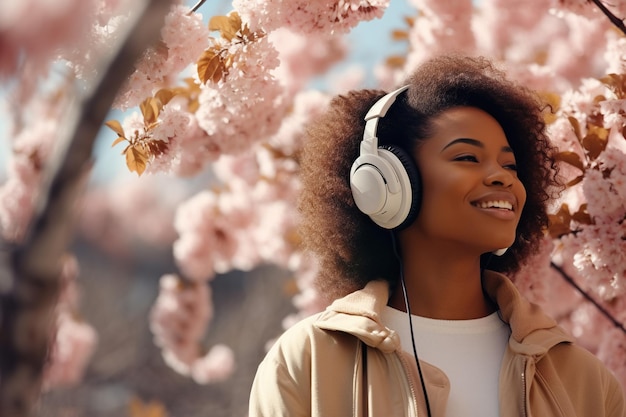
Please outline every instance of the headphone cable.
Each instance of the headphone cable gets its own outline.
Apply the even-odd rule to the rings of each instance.
[[[394,232],[390,231],[392,239],[392,244],[394,253],[399,263],[400,271],[400,279],[403,292],[404,300],[407,312],[409,323],[413,353],[415,358],[425,400],[425,403],[428,417],[432,417],[428,395],[420,363],[418,356],[415,342],[414,331],[412,323],[412,319],[404,274],[404,270],[402,260],[396,245],[396,238]]]

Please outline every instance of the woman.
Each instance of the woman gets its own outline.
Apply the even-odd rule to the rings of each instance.
[[[320,261],[319,289],[334,301],[326,310],[295,325],[278,340],[259,367],[251,392],[250,416],[564,416],[626,416],[622,389],[608,370],[591,354],[572,343],[572,339],[536,306],[525,301],[503,273],[513,274],[538,246],[548,222],[546,205],[559,186],[552,148],[545,134],[541,106],[531,93],[509,81],[485,59],[443,55],[420,66],[401,89],[388,94],[366,89],[335,98],[325,116],[309,129],[302,158],[302,235],[306,245]]]

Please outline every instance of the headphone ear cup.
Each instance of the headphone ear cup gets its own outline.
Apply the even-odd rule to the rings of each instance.
[[[391,158],[387,157],[386,159],[390,161],[396,171],[403,169],[407,174],[409,181],[408,189],[411,195],[411,204],[404,220],[399,225],[394,228],[396,230],[401,230],[409,226],[416,218],[420,210],[422,194],[421,189],[421,176],[417,167],[413,159],[404,149],[391,145],[384,145],[379,147],[379,150],[390,152],[395,158]],[[397,159],[398,162],[394,162],[390,159]]]

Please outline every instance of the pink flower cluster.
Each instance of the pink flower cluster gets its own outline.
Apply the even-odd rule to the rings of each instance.
[[[44,370],[43,383],[44,390],[50,390],[58,387],[75,385],[80,382],[97,343],[97,335],[94,329],[77,315],[78,301],[78,292],[76,284],[76,278],[78,274],[78,263],[73,255],[68,255],[62,260],[61,291],[56,309],[56,320],[55,329],[52,335],[49,357]]]
[[[160,281],[160,293],[150,313],[150,327],[155,339],[155,343],[162,348],[162,354],[165,361],[168,365],[181,374],[190,376],[198,383],[206,383],[218,381],[228,378],[234,370],[234,356],[231,349],[223,345],[216,345],[206,353],[200,344],[213,314],[210,298],[210,288],[206,282],[194,282],[184,281],[174,275],[164,275]]]
[[[162,42],[147,51],[142,58],[136,65],[136,69],[124,87],[119,91],[114,107],[124,110],[137,105],[160,88],[167,87],[185,69],[196,62],[208,45],[210,33],[208,26],[203,23],[201,14],[195,13],[189,14],[189,8],[181,5],[174,5],[166,17],[164,26],[161,32]]]
[[[324,73],[334,64],[346,57],[347,51],[347,44],[343,38],[336,35],[318,34],[311,36],[299,33],[287,28],[278,28],[269,34],[269,39],[279,53],[278,58],[280,65],[272,71],[272,75],[285,87],[287,96],[295,95],[304,88],[311,78]]]
[[[183,201],[188,192],[179,180],[150,176],[142,179],[132,178],[120,178],[105,185],[93,186],[83,198],[79,223],[79,230],[83,238],[97,245],[103,250],[120,258],[124,258],[136,255],[135,246],[140,245],[155,248],[163,248],[172,244],[176,237],[175,231],[172,225],[176,205]]]
[[[59,1],[37,0],[5,0],[0,3],[0,78],[11,76],[15,75],[24,60],[28,61],[32,66],[41,68],[42,74],[47,71],[50,62],[61,47],[76,46],[82,37],[83,33],[87,31],[96,6],[97,0],[69,0]]]
[[[466,53],[475,50],[475,40],[472,30],[473,4],[471,0],[438,1],[434,0],[414,0],[410,2],[415,5],[420,12],[411,29],[409,35],[411,50],[407,57],[406,68],[413,68],[434,55],[440,53],[464,51]]]
[[[288,109],[289,101],[277,79],[269,72],[278,65],[278,53],[266,36],[254,42],[234,44],[227,47],[234,60],[226,78],[216,85],[203,85],[199,98],[199,107],[196,113],[198,124],[211,139],[211,142],[219,147],[221,154],[235,154],[243,152],[251,148],[253,144],[260,142],[276,132]]]
[[[345,33],[361,21],[366,21],[381,17],[389,4],[389,0],[317,0],[313,1],[301,0],[233,0],[233,6],[253,31],[260,30],[269,32],[282,27],[306,34],[329,33]]]

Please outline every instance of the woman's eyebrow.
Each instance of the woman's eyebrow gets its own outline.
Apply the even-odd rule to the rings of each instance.
[[[458,143],[463,143],[467,144],[481,148],[483,148],[486,146],[482,142],[476,139],[468,138],[458,138],[445,145],[442,151]],[[509,146],[507,145],[508,146],[503,146],[501,149],[502,152],[513,153],[513,149]]]

